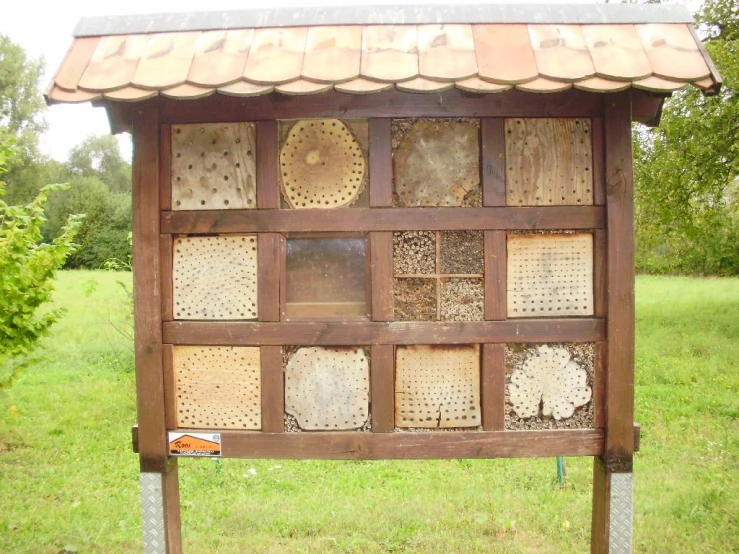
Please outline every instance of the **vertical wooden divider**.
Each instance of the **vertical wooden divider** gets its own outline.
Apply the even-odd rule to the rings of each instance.
[[[485,291],[484,308],[486,320],[507,320],[507,240],[505,231],[484,231],[484,269]]]
[[[284,384],[282,346],[260,346],[261,386],[262,431],[269,433],[284,433]]]
[[[483,200],[483,206],[506,206],[506,193],[505,118],[482,118],[481,123],[481,157]]]
[[[393,176],[392,159],[391,119],[381,118],[374,118],[369,120],[369,167],[370,207],[391,207],[393,203],[392,194],[392,180]]]
[[[629,91],[605,95],[603,130],[604,171],[606,191],[607,243],[607,337],[605,377],[605,445],[603,457],[594,461],[592,526],[591,531],[591,552],[600,554],[609,552],[611,535],[612,486],[615,474],[630,474],[633,467],[634,427],[633,419],[634,397],[634,348],[635,344],[634,325],[634,279],[633,166],[631,146],[631,97]],[[630,514],[620,514],[626,521],[619,521],[620,525],[631,527]],[[627,502],[631,510],[631,500],[620,498],[620,502]]]
[[[166,143],[160,139],[159,98],[138,102],[132,110],[134,147],[132,180],[134,312],[135,329],[134,335],[138,432],[138,444],[141,473],[161,473],[161,500],[167,553],[181,553],[180,511],[177,460],[168,458],[165,405],[164,354],[162,344],[162,312],[160,242],[160,206],[168,207],[169,167]],[[168,139],[166,130],[163,138]]]
[[[606,422],[605,415],[605,399],[607,343],[603,341],[595,343],[595,350],[593,380],[593,384],[592,388],[593,392],[594,424],[594,428],[603,428]]]
[[[173,344],[163,344],[163,367],[164,389],[165,413],[165,424],[167,429],[173,429],[177,428],[176,381],[174,370]]]
[[[160,271],[161,303],[161,315],[162,321],[173,321],[174,317],[173,294],[173,236],[170,234],[160,234],[159,239]]]
[[[257,209],[279,209],[279,161],[278,128],[277,121],[271,120],[257,122],[256,135],[256,163],[257,185]]]
[[[280,271],[281,267],[280,250],[280,235],[273,233],[259,233],[257,244],[258,266],[257,289],[258,317],[259,321],[266,321],[275,322],[280,320]]]
[[[484,431],[502,431],[505,427],[505,344],[484,344],[482,350],[481,398],[482,425]]]
[[[163,123],[160,127],[160,133],[159,146],[160,150],[159,157],[159,209],[163,211],[171,210],[171,125]]]
[[[598,229],[594,231],[593,288],[594,286],[594,315],[601,318],[606,317],[608,309],[608,255],[607,232],[603,229]]]
[[[593,196],[593,201],[594,205],[601,206],[605,204],[604,152],[603,118],[598,117],[591,120],[592,160]]]
[[[371,393],[371,421],[372,432],[385,433],[390,433],[394,431],[395,425],[394,402],[394,345],[371,345],[371,367],[370,371]]]

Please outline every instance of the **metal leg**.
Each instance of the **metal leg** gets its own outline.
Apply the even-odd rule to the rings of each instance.
[[[160,473],[140,473],[141,504],[142,514],[143,544],[145,554],[166,554],[166,539],[164,509],[164,490],[163,483],[164,475]]]
[[[611,475],[610,520],[609,554],[631,554],[632,550],[633,522],[633,473],[615,473]]]

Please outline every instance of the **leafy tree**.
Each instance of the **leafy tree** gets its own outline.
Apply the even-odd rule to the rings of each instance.
[[[111,192],[116,193],[131,192],[131,165],[121,155],[117,140],[113,135],[91,135],[70,151],[67,167],[71,176],[96,177],[105,183]]]
[[[736,216],[737,195],[732,191],[739,172],[739,65],[739,5],[730,0],[708,0],[699,17],[705,37],[705,45],[723,76],[724,84],[720,93],[712,97],[705,97],[694,88],[681,91],[665,102],[660,128],[645,131],[637,129],[635,145],[635,171],[637,239],[637,266],[639,270],[668,273],[739,274],[739,223]]]
[[[0,367],[3,371],[0,375],[0,390],[10,385],[24,364],[16,361],[29,354],[40,337],[47,333],[50,326],[60,318],[63,311],[59,309],[39,310],[52,299],[54,272],[62,266],[74,247],[73,240],[81,221],[80,216],[71,216],[61,230],[61,234],[50,243],[42,243],[41,227],[45,220],[44,209],[49,193],[65,188],[67,185],[49,185],[43,187],[35,199],[27,205],[13,206],[0,199]],[[0,138],[0,173],[4,173],[6,165],[12,159],[13,151],[7,139]],[[5,184],[0,180],[0,197],[4,195]]]

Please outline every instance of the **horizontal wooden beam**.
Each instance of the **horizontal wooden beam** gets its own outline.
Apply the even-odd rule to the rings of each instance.
[[[605,227],[605,209],[601,206],[569,206],[565,207],[494,207],[472,208],[354,208],[334,210],[242,210],[166,211],[161,214],[161,228],[163,233],[188,234],[276,232],[406,231],[413,230],[504,230],[569,229],[576,230],[601,229]]]
[[[163,323],[164,343],[179,345],[349,345],[396,344],[402,345],[425,344],[506,343],[575,342],[591,342],[604,340],[606,328],[604,319],[588,318],[571,318],[567,319],[536,319],[472,322],[286,322],[279,323],[226,321],[176,321]]]
[[[315,95],[289,96],[276,93],[246,98],[239,98],[216,94],[202,99],[186,101],[160,98],[162,121],[169,123],[191,123],[332,117],[348,118],[391,117],[593,117],[603,114],[603,95],[573,89],[559,93],[541,94],[529,93],[513,90],[495,94],[472,94],[454,89],[440,93],[424,94],[406,93],[395,90],[365,95],[354,95],[332,91]]]

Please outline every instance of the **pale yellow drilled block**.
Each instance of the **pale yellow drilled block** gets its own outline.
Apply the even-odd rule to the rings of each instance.
[[[506,119],[505,125],[507,206],[522,206],[593,205],[593,185],[591,124],[589,119],[517,119]]]
[[[514,318],[537,317],[585,316],[593,314],[593,234],[583,234],[512,235],[507,238],[507,303],[508,317]]]
[[[295,417],[299,426],[305,430],[344,430],[361,428],[368,421],[369,411],[369,364],[363,348],[358,347],[308,347],[298,349],[288,360],[285,370],[285,411]]]
[[[396,426],[402,428],[445,428],[476,427],[481,424],[480,405],[480,354],[478,345],[398,346],[396,350],[395,417]]]
[[[362,149],[351,130],[338,119],[298,120],[290,130],[280,152],[280,170],[283,196],[290,207],[303,209],[320,208],[335,208],[348,206],[354,203],[362,191],[365,172],[365,161]]]
[[[418,121],[413,124],[404,136],[393,156],[395,189],[400,206],[416,207],[421,206],[464,206],[465,196],[480,186],[479,165],[480,150],[479,145],[479,129],[474,123],[447,121]]]
[[[172,125],[171,176],[173,210],[215,210],[256,208],[256,130],[255,123],[236,123]]]
[[[175,238],[174,242],[173,265],[173,294],[175,319],[202,320],[248,320],[257,318],[257,235],[239,235],[239,236]]]
[[[261,397],[260,348],[254,347],[175,346],[173,359],[176,402],[177,426],[185,428],[213,428],[257,430],[261,428]]]

